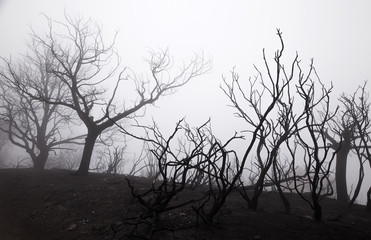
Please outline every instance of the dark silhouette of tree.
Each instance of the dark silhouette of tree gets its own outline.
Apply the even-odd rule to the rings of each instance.
[[[233,165],[238,161],[236,151],[228,149],[231,142],[242,137],[235,134],[227,140],[223,142],[216,138],[212,132],[209,120],[199,127],[191,128],[183,119],[177,122],[175,129],[168,138],[160,132],[156,123],[151,126],[136,126],[145,130],[145,137],[136,136],[122,128],[123,133],[144,141],[151,145],[150,152],[156,162],[156,176],[152,182],[152,189],[140,194],[135,191],[129,180],[128,183],[132,190],[132,194],[143,205],[150,211],[141,216],[152,217],[157,216],[161,213],[187,204],[196,203],[192,207],[195,212],[208,224],[213,224],[213,220],[223,206],[229,194],[235,187],[235,183],[239,178],[235,176],[236,171],[234,167],[238,170],[241,168],[237,165]],[[179,203],[169,204],[174,197],[186,188],[194,189],[196,182],[204,184],[202,194],[196,194],[187,201]],[[176,139],[176,134],[183,132],[183,137]],[[175,139],[178,144],[174,143]]]
[[[369,100],[369,94],[366,89],[367,89],[367,81],[363,85],[358,87],[356,91],[352,94],[342,94],[340,100],[344,108],[343,115],[352,123],[350,135],[354,136],[351,143],[351,148],[356,154],[359,161],[359,175],[356,187],[353,195],[350,199],[348,205],[350,206],[353,204],[360,192],[363,181],[364,175],[364,171],[363,164],[368,161],[371,167],[371,137],[371,132],[370,109],[371,103]]]
[[[82,135],[71,137],[71,133],[69,126],[73,119],[73,114],[57,105],[53,105],[47,102],[42,102],[31,98],[17,87],[17,83],[27,84],[31,82],[36,85],[43,94],[46,99],[53,98],[61,98],[65,93],[65,88],[58,83],[53,75],[48,70],[51,56],[50,52],[42,52],[35,41],[28,45],[29,49],[29,53],[23,57],[23,59],[15,63],[2,57],[4,65],[0,73],[1,89],[0,100],[0,117],[2,121],[0,128],[2,132],[6,133],[11,143],[25,150],[30,156],[36,169],[42,170],[45,166],[50,152],[63,148],[63,144],[82,143],[77,140],[82,139]]]
[[[330,134],[326,130],[325,135],[330,142],[333,149],[337,149],[341,144],[341,149],[337,152],[336,161],[336,182],[337,200],[350,206],[353,204],[359,193],[363,180],[363,154],[359,152],[364,152],[363,148],[371,148],[370,144],[362,140],[371,132],[371,124],[369,120],[370,104],[368,100],[368,94],[366,91],[366,82],[364,85],[359,87],[353,94],[342,94],[339,100],[341,104],[341,109],[338,117],[331,122]],[[351,151],[355,152],[358,157],[360,168],[358,181],[352,198],[349,197],[347,186],[347,161]]]
[[[208,144],[204,148],[203,158],[200,162],[204,164],[199,164],[197,169],[201,170],[206,179],[207,191],[204,193],[205,197],[199,202],[197,206],[191,206],[194,210],[207,224],[212,225],[216,217],[220,212],[221,209],[224,205],[229,195],[237,186],[240,174],[241,166],[239,163],[239,159],[236,152],[230,147],[230,143],[239,139],[243,139],[243,136],[238,135],[236,133],[230,138],[223,142],[216,138],[212,133],[211,128],[200,129],[198,138],[193,137],[192,142],[196,142],[195,139],[206,139]]]
[[[333,113],[330,112],[330,94],[332,86],[328,89],[324,86],[320,80],[316,82],[311,78],[311,72],[315,71],[312,60],[310,73],[305,77],[301,77],[297,87],[297,91],[304,103],[304,108],[303,110],[305,118],[303,122],[296,124],[297,130],[296,140],[293,147],[287,142],[292,158],[294,174],[296,175],[296,170],[295,166],[298,162],[296,154],[298,147],[301,151],[300,154],[301,158],[304,162],[305,168],[305,177],[309,183],[310,191],[310,199],[307,198],[298,187],[296,179],[294,183],[298,194],[310,205],[314,212],[314,221],[321,221],[322,217],[322,207],[320,202],[323,197],[332,195],[333,193],[330,179],[329,178],[331,171],[331,166],[337,152],[340,148],[333,150],[326,137],[326,130],[330,121],[334,118],[337,110]],[[319,88],[316,88],[316,83],[319,83]],[[316,94],[318,92],[321,94]]]
[[[5,145],[9,142],[8,134],[2,131],[0,131],[0,152],[4,146]],[[0,118],[0,126],[2,126],[6,125],[6,122],[4,121]]]
[[[108,129],[121,119],[130,119],[138,117],[145,110],[145,106],[152,105],[162,96],[174,93],[180,87],[189,82],[192,78],[202,75],[210,69],[210,61],[204,61],[203,56],[197,56],[187,64],[185,64],[176,71],[172,68],[173,62],[167,51],[151,53],[151,57],[147,60],[150,71],[150,76],[137,76],[130,69],[121,67],[120,58],[114,47],[117,33],[110,44],[105,44],[102,32],[102,26],[90,19],[76,18],[65,16],[66,23],[54,21],[47,17],[48,30],[43,36],[32,31],[31,37],[44,51],[49,52],[52,63],[47,70],[57,79],[57,83],[67,90],[63,96],[48,98],[37,85],[18,82],[18,86],[32,98],[46,102],[54,105],[63,106],[73,110],[85,125],[87,130],[83,154],[77,175],[88,175],[90,162],[96,140],[102,132]],[[114,86],[110,90],[109,85]],[[120,104],[125,99],[124,104]]]
[[[148,154],[152,157],[155,162],[156,168],[156,177],[154,177],[150,188],[146,190],[137,189],[127,177],[128,186],[130,187],[132,196],[146,209],[141,213],[132,217],[126,217],[125,222],[137,227],[141,225],[147,225],[150,230],[149,236],[154,232],[159,225],[160,215],[165,212],[179,208],[199,201],[206,197],[201,194],[196,194],[183,201],[183,200],[174,201],[178,194],[190,187],[189,183],[195,172],[202,171],[204,165],[208,163],[208,159],[205,155],[213,145],[208,138],[213,137],[210,133],[208,125],[209,121],[197,128],[193,129],[182,119],[176,123],[174,130],[167,136],[163,135],[155,122],[150,126],[145,126],[137,125],[135,126],[145,131],[145,137],[135,135],[129,132],[124,128],[118,125],[122,132],[148,144],[149,150]],[[143,232],[135,232],[135,235],[139,234],[143,235]],[[121,230],[124,224],[118,229]]]
[[[8,136],[5,132],[1,131],[0,132],[0,168],[3,167],[5,159],[4,158],[2,151],[3,147],[9,142]],[[0,126],[2,126],[6,123],[0,119]]]
[[[256,165],[258,169],[257,179],[253,187],[253,194],[250,199],[243,186],[240,192],[247,201],[250,209],[255,210],[257,209],[259,198],[265,186],[266,179],[269,171],[273,164],[277,180],[277,158],[282,144],[294,134],[296,130],[295,123],[301,121],[303,114],[293,115],[293,97],[290,92],[290,83],[293,82],[296,76],[294,71],[299,70],[299,77],[302,73],[298,65],[298,58],[297,54],[287,70],[283,65],[281,60],[284,49],[284,44],[280,30],[276,30],[281,43],[281,48],[275,53],[274,60],[275,67],[270,67],[264,49],[263,54],[267,78],[264,79],[263,74],[255,67],[258,74],[254,79],[250,79],[245,89],[244,84],[239,78],[238,74],[232,71],[232,83],[225,82],[225,87],[222,89],[229,99],[232,107],[236,109],[236,116],[244,120],[247,124],[245,132],[252,133],[249,143],[236,174],[236,181],[241,175],[248,157],[252,150],[256,150]],[[280,187],[277,188],[285,206],[286,211],[289,212],[289,204]],[[281,180],[276,183],[283,181]]]

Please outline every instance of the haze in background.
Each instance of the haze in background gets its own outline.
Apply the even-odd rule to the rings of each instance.
[[[41,12],[56,20],[63,20],[64,12],[71,15],[77,14],[92,18],[102,23],[107,41],[111,39],[115,31],[119,31],[116,46],[121,56],[123,65],[131,67],[138,74],[148,74],[148,67],[143,60],[148,55],[148,51],[169,48],[170,54],[180,61],[190,59],[194,53],[203,52],[206,58],[213,57],[213,72],[192,81],[174,95],[164,97],[157,102],[156,107],[148,108],[146,117],[143,122],[150,122],[153,117],[162,129],[172,130],[176,122],[185,116],[188,122],[194,126],[200,125],[211,116],[214,133],[221,138],[229,137],[236,131],[243,129],[243,125],[233,117],[233,110],[227,106],[228,102],[219,87],[222,82],[222,74],[229,78],[229,72],[234,66],[242,80],[257,73],[253,70],[253,63],[263,71],[262,49],[265,48],[269,59],[273,60],[274,52],[281,46],[275,28],[281,28],[285,44],[285,58],[287,66],[297,52],[302,62],[303,71],[307,71],[311,57],[322,81],[328,85],[333,82],[335,88],[331,98],[334,103],[342,92],[352,93],[361,84],[371,76],[371,13],[371,2],[366,0],[350,1],[275,1],[256,1],[236,0],[232,1],[210,0],[143,0],[139,1],[117,0],[100,1],[94,0],[0,0],[0,57],[16,57],[25,50],[25,45],[31,25],[37,31],[45,30],[46,22]]]

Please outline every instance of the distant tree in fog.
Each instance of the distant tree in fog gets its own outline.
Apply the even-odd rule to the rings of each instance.
[[[31,42],[28,46],[29,53],[25,55],[18,61],[14,62],[10,59],[1,58],[3,65],[0,74],[0,117],[1,121],[0,130],[6,134],[10,142],[26,151],[32,160],[35,169],[44,169],[46,163],[50,152],[63,147],[62,145],[68,143],[74,143],[83,136],[70,137],[71,132],[68,127],[73,118],[73,113],[57,105],[53,105],[47,102],[43,102],[29,97],[25,92],[18,88],[19,84],[23,86],[31,89],[37,86],[46,98],[59,98],[65,94],[65,87],[61,85],[49,71],[51,53],[40,49],[37,42]]]
[[[48,67],[48,71],[56,80],[55,84],[66,90],[62,95],[48,96],[38,84],[28,84],[18,83],[18,87],[32,99],[40,100],[52,105],[66,107],[73,110],[85,125],[87,132],[83,154],[77,174],[82,175],[87,175],[95,143],[101,133],[113,126],[115,122],[124,119],[135,118],[142,114],[146,106],[154,104],[161,96],[172,94],[180,87],[186,84],[193,78],[203,74],[210,69],[210,61],[204,61],[203,57],[197,56],[188,63],[177,69],[178,72],[172,71],[173,62],[167,51],[152,53],[148,61],[150,76],[137,76],[127,68],[122,68],[119,56],[114,47],[116,35],[108,45],[103,41],[102,26],[89,19],[77,18],[65,16],[65,23],[54,21],[47,17],[48,29],[44,35],[38,34],[33,31],[31,35],[32,40],[45,52],[50,54],[51,63]],[[113,88],[108,88],[110,83]]]
[[[352,94],[343,93],[339,99],[340,103],[340,110],[338,116],[331,123],[330,131],[323,132],[334,150],[340,146],[342,147],[337,153],[336,160],[336,173],[335,171],[336,180],[337,200],[351,206],[357,197],[360,191],[364,176],[363,164],[367,161],[366,152],[371,150],[371,144],[368,140],[371,132],[370,111],[370,104],[368,94],[369,94],[366,90],[367,83],[365,82],[363,86],[359,86],[357,90]],[[347,184],[347,161],[351,152],[355,153],[358,159],[359,165],[359,171],[357,183],[352,197],[348,196],[352,193],[348,193]]]
[[[47,168],[56,169],[77,170],[80,160],[82,151],[82,147],[81,146],[77,146],[73,144],[69,144],[65,146],[68,149],[63,149],[59,151],[56,151],[56,153],[50,156],[46,165]]]
[[[1,151],[5,144],[9,141],[8,136],[5,132],[1,131],[0,132],[0,151]],[[0,117],[0,126],[4,125],[5,124],[6,124]]]
[[[348,205],[351,206],[356,199],[360,191],[363,182],[364,174],[364,170],[363,165],[367,162],[371,165],[371,124],[370,115],[371,103],[369,97],[369,93],[367,90],[367,81],[363,85],[358,87],[356,91],[352,94],[342,94],[340,98],[340,102],[342,103],[343,109],[342,119],[346,119],[350,123],[349,126],[351,126],[348,130],[351,136],[353,136],[350,144],[351,148],[356,154],[359,164],[359,171],[357,184],[352,197],[350,197]],[[370,204],[370,199],[371,185],[367,195],[367,201],[368,207]]]
[[[1,169],[4,165],[4,161],[5,161],[4,157],[4,153],[2,152],[3,148],[8,141],[9,141],[8,138],[7,134],[4,132],[0,131],[0,167]],[[4,123],[0,118],[0,125],[3,125]]]

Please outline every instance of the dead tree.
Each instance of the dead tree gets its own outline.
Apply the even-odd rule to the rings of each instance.
[[[290,91],[290,84],[293,80],[295,76],[293,71],[297,68],[298,58],[297,54],[287,71],[281,62],[282,55],[284,50],[284,44],[280,30],[276,30],[281,43],[281,49],[275,53],[274,62],[275,68],[270,67],[263,49],[263,57],[266,69],[267,76],[268,80],[265,80],[262,73],[255,67],[258,73],[256,77],[248,82],[248,87],[246,91],[237,74],[233,70],[232,75],[232,83],[225,82],[225,87],[222,89],[229,99],[233,108],[237,109],[236,116],[243,119],[247,124],[247,128],[246,132],[252,133],[250,141],[235,176],[240,177],[248,157],[256,144],[256,153],[257,165],[259,169],[257,179],[254,185],[254,192],[251,199],[247,194],[242,187],[242,195],[247,201],[250,209],[256,210],[258,205],[258,200],[264,188],[265,181],[267,174],[271,168],[273,163],[277,161],[277,155],[282,144],[293,135],[296,130],[294,122],[300,121],[302,115],[296,116],[292,113],[293,101]],[[287,209],[289,208],[286,200],[281,190],[280,193]],[[278,118],[274,117],[274,113],[278,113]]]
[[[74,120],[74,113],[59,106],[44,102],[31,98],[24,92],[18,88],[19,84],[32,87],[37,86],[46,99],[61,98],[66,94],[65,89],[49,71],[51,63],[51,53],[48,51],[40,51],[38,44],[33,41],[28,46],[29,53],[14,63],[9,59],[1,58],[3,64],[3,68],[0,72],[0,80],[1,84],[0,89],[0,107],[1,111],[0,116],[2,122],[0,129],[2,132],[6,133],[11,143],[25,150],[32,160],[35,169],[43,170],[48,159],[49,153],[59,149],[63,149],[66,144],[81,144],[84,135],[73,136],[70,128]],[[33,85],[28,85],[31,81]]]
[[[271,183],[267,183],[264,185],[269,185],[273,186],[279,191],[283,196],[283,192],[287,192],[291,193],[295,192],[294,181],[297,181],[297,185],[302,188],[301,192],[303,192],[306,184],[304,180],[304,176],[296,175],[296,177],[294,177],[293,168],[293,162],[291,161],[286,157],[284,161],[282,161],[281,156],[282,155],[278,155],[273,164],[274,164],[273,167],[271,175],[269,178],[271,181]],[[287,205],[284,203],[285,205],[286,213],[290,213],[289,205]],[[281,196],[281,200],[285,201]]]
[[[97,173],[98,172],[117,175],[115,174],[123,174],[125,165],[126,165],[126,160],[124,156],[127,145],[126,146],[126,143],[122,145],[105,146],[102,150],[98,151],[98,162],[97,160],[96,165],[95,169]]]
[[[123,133],[144,141],[152,145],[151,150],[152,155],[156,161],[155,165],[158,172],[152,183],[152,187],[148,191],[140,192],[136,191],[128,180],[133,195],[148,211],[139,218],[149,217],[157,219],[160,213],[192,203],[195,203],[192,207],[201,218],[208,223],[212,224],[215,217],[223,206],[227,197],[235,187],[233,182],[238,179],[235,175],[235,165],[239,170],[238,163],[234,164],[238,159],[236,153],[232,150],[226,150],[230,143],[236,139],[241,139],[242,137],[235,134],[224,143],[223,143],[214,136],[209,125],[209,121],[194,130],[182,120],[177,123],[175,130],[167,139],[162,135],[155,123],[152,127],[144,126],[139,126],[146,130],[146,137],[135,136],[122,128]],[[193,189],[202,182],[203,195],[197,196],[197,194],[186,201],[176,204],[170,204],[172,199],[178,194],[186,188]],[[178,138],[178,145],[173,143],[177,134],[183,131],[183,138]]]
[[[144,164],[142,167],[141,172],[141,176],[143,176],[145,177],[152,182],[158,180],[159,174],[158,162],[153,155],[152,153],[151,155],[151,150],[147,143],[144,143],[142,152],[145,152],[144,157]]]
[[[0,152],[4,146],[9,142],[8,134],[2,131],[0,131]],[[6,125],[6,122],[4,121],[0,118],[0,126],[2,126]]]
[[[179,120],[170,136],[166,137],[161,133],[155,122],[152,126],[143,126],[137,125],[137,127],[145,130],[145,137],[135,135],[121,128],[122,132],[135,138],[146,142],[150,148],[150,153],[156,162],[158,173],[152,182],[148,189],[137,189],[127,177],[127,181],[132,195],[145,209],[141,214],[134,216],[127,216],[125,222],[136,227],[140,225],[147,225],[151,232],[159,228],[158,224],[162,213],[188,205],[204,198],[202,194],[190,196],[185,199],[174,200],[181,192],[187,188],[192,188],[189,184],[189,177],[193,175],[193,171],[200,171],[207,162],[204,156],[205,149],[209,144],[209,140],[204,129],[208,122],[196,129],[191,129],[183,120]]]
[[[358,177],[355,189],[354,190],[352,195],[352,187],[351,189],[348,196],[349,198],[348,207],[351,207],[354,203],[358,196],[361,190],[361,189],[365,174],[364,167],[364,165],[367,161],[367,153],[366,148],[355,148],[354,151],[356,154],[358,161],[359,166],[358,173]]]
[[[77,146],[77,148],[75,144],[70,144],[66,146],[67,150],[63,149],[50,156],[47,163],[47,167],[52,168],[60,169],[75,170],[78,168],[80,157],[81,157],[82,149],[81,145]]]
[[[326,137],[326,130],[330,121],[334,118],[336,111],[333,113],[330,112],[330,96],[332,85],[328,90],[321,82],[316,74],[318,80],[316,83],[310,76],[310,72],[315,71],[312,60],[311,66],[311,70],[307,76],[302,75],[297,86],[297,91],[303,102],[304,108],[303,110],[305,118],[302,124],[296,124],[297,129],[297,133],[295,142],[295,146],[288,146],[291,154],[293,163],[298,165],[298,156],[295,155],[298,146],[302,150],[300,153],[304,162],[305,168],[305,175],[310,187],[310,194],[311,198],[307,199],[303,193],[298,188],[296,180],[295,187],[298,193],[310,206],[314,212],[314,221],[321,221],[322,217],[322,207],[320,204],[321,199],[326,196],[332,195],[333,191],[329,178],[331,171],[331,166],[337,152],[340,148],[333,150]],[[294,174],[296,175],[295,165],[294,167]],[[320,85],[316,89],[316,84]],[[329,185],[330,189],[325,188]]]
[[[367,82],[366,82],[361,86],[359,86],[357,90],[351,95],[347,95],[343,94],[340,99],[344,106],[346,110],[345,112],[349,117],[354,124],[354,128],[353,130],[357,136],[352,143],[354,150],[357,154],[360,166],[359,173],[359,177],[355,191],[352,198],[350,199],[349,206],[354,202],[359,193],[361,187],[364,174],[363,167],[364,162],[368,162],[371,168],[371,127],[370,112],[371,104],[369,100],[369,94],[366,90]],[[367,193],[367,209],[371,212],[371,186]]]
[[[146,77],[137,76],[130,69],[121,67],[120,58],[114,47],[117,33],[108,45],[103,39],[102,26],[90,19],[76,18],[65,16],[65,22],[54,21],[47,17],[48,31],[43,35],[32,31],[31,37],[40,47],[44,51],[50,53],[51,63],[48,70],[66,91],[64,96],[48,98],[39,87],[30,80],[30,83],[15,82],[21,90],[33,99],[40,100],[50,104],[61,106],[71,109],[75,112],[85,126],[87,131],[83,153],[77,175],[87,175],[95,143],[101,133],[113,126],[115,122],[125,119],[132,119],[144,114],[145,107],[155,103],[162,96],[172,94],[179,88],[186,84],[192,79],[205,73],[210,69],[210,62],[204,60],[203,56],[197,56],[188,63],[184,65],[176,71],[172,68],[173,62],[167,50],[156,53],[152,52],[148,61],[150,76]],[[126,96],[124,105],[118,103]],[[109,83],[114,89],[108,88]]]
[[[231,142],[237,139],[243,139],[243,137],[236,134],[223,143],[211,134],[210,137],[210,146],[208,150],[204,152],[205,164],[201,165],[205,173],[208,190],[204,193],[205,195],[204,200],[198,202],[198,205],[193,207],[198,216],[200,216],[207,224],[212,225],[214,222],[215,218],[225,203],[230,193],[238,187],[237,183],[239,171],[241,168],[237,154],[234,150],[228,148]]]
[[[356,90],[352,95],[342,94],[340,101],[344,109],[343,112],[343,118],[347,119],[351,126],[349,129],[352,132],[349,134],[353,136],[351,143],[351,150],[356,153],[359,163],[359,170],[358,179],[355,190],[353,195],[349,201],[348,206],[351,206],[354,202],[359,194],[363,181],[364,173],[363,164],[368,161],[371,167],[371,160],[370,156],[371,148],[370,140],[371,132],[370,109],[371,103],[369,100],[369,94],[366,90],[367,86],[367,81],[361,86]]]
[[[337,200],[349,206],[353,204],[359,193],[363,180],[363,164],[362,155],[359,155],[359,151],[363,151],[363,148],[371,148],[370,144],[362,141],[362,137],[370,133],[371,129],[371,124],[369,120],[369,114],[370,104],[368,98],[368,94],[366,91],[366,81],[363,86],[361,86],[352,94],[347,94],[343,93],[339,99],[341,106],[339,114],[331,123],[329,132],[325,132],[325,135],[330,142],[333,149],[337,149],[341,143],[342,148],[337,152],[336,161],[336,182]],[[352,197],[350,198],[347,187],[347,163],[350,152],[354,152],[358,157],[359,165],[360,163],[359,176],[356,188]]]

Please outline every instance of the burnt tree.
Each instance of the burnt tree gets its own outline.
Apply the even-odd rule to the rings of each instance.
[[[331,122],[330,133],[326,131],[324,134],[330,142],[333,149],[337,149],[341,144],[341,148],[336,155],[336,182],[337,200],[345,204],[352,205],[359,193],[363,180],[363,164],[365,160],[363,156],[362,152],[367,151],[371,148],[370,142],[364,141],[370,133],[371,129],[371,124],[369,118],[370,104],[366,90],[367,83],[365,81],[364,85],[358,87],[356,91],[352,94],[347,94],[343,93],[339,99],[341,104],[340,107],[339,116]],[[355,153],[359,161],[360,167],[359,172],[359,176],[353,196],[350,199],[347,186],[347,164],[348,158],[351,152]]]
[[[150,76],[144,77],[135,75],[130,69],[121,67],[120,58],[114,47],[117,33],[108,45],[103,39],[102,27],[91,19],[73,18],[65,15],[65,22],[54,21],[47,17],[48,31],[42,35],[32,31],[31,37],[44,51],[49,52],[52,63],[48,70],[67,91],[63,96],[48,98],[36,84],[25,84],[17,82],[20,89],[34,99],[40,100],[50,104],[66,107],[74,111],[86,127],[87,133],[82,157],[77,175],[87,175],[95,143],[98,137],[105,131],[112,127],[114,123],[124,119],[132,119],[144,114],[145,107],[153,104],[162,96],[171,94],[194,78],[208,71],[210,67],[210,61],[204,61],[203,56],[197,56],[177,70],[172,69],[173,63],[168,51],[152,52],[148,61]],[[124,104],[118,104],[124,100]]]
[[[72,112],[59,106],[44,102],[31,98],[17,87],[19,82],[26,86],[31,82],[38,87],[46,99],[56,98],[60,98],[64,96],[66,88],[60,84],[54,76],[49,72],[51,53],[40,50],[39,46],[35,41],[28,44],[28,54],[18,61],[14,62],[9,59],[2,58],[3,67],[0,73],[1,90],[0,99],[0,117],[2,121],[0,128],[2,132],[6,133],[11,143],[25,150],[32,160],[35,169],[43,170],[51,152],[63,148],[63,144],[80,143],[84,135],[73,136],[70,128],[74,118],[74,116]]]
[[[320,202],[323,197],[332,195],[333,191],[330,179],[331,167],[336,154],[340,149],[340,145],[337,150],[333,150],[326,137],[326,130],[330,121],[335,117],[337,110],[334,113],[330,112],[330,94],[333,86],[326,88],[316,75],[318,81],[315,81],[309,74],[306,76],[302,76],[296,87],[304,106],[303,110],[304,116],[304,121],[300,123],[296,124],[297,131],[296,138],[294,142],[294,146],[290,146],[287,141],[288,148],[292,156],[293,168],[295,176],[295,187],[297,192],[310,206],[313,209],[315,221],[322,221],[322,207]],[[305,177],[309,184],[310,190],[310,199],[307,199],[305,195],[299,190],[296,178],[296,169],[295,167],[298,163],[298,158],[296,155],[297,149],[301,150],[300,157],[304,162]],[[315,71],[312,60],[310,72]]]
[[[297,54],[287,70],[282,63],[282,58],[284,50],[284,44],[281,31],[277,29],[277,34],[280,40],[281,48],[275,52],[273,66],[275,67],[270,66],[263,49],[263,56],[266,72],[266,76],[256,68],[257,75],[246,84],[239,79],[239,75],[232,71],[232,80],[230,84],[225,80],[224,92],[229,99],[232,107],[236,109],[236,116],[246,122],[246,130],[243,132],[252,133],[249,137],[250,141],[243,157],[240,161],[239,169],[237,171],[236,178],[240,178],[249,155],[255,150],[256,156],[256,165],[258,169],[257,179],[253,187],[253,194],[250,198],[242,186],[240,193],[247,201],[250,209],[257,210],[259,198],[265,186],[265,182],[269,171],[274,164],[274,170],[277,170],[277,159],[282,144],[294,134],[296,130],[295,123],[301,121],[303,114],[294,115],[293,110],[293,97],[290,91],[290,85],[296,78],[295,71],[299,71],[299,75],[302,74],[301,70],[298,65],[299,62]],[[289,212],[289,204],[285,198],[279,186],[278,188],[287,212]],[[273,171],[278,179],[277,171]]]

